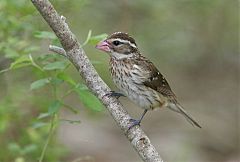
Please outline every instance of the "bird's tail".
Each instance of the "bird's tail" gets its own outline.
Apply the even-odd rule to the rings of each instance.
[[[196,126],[200,128],[203,128],[192,118],[194,117],[192,117],[184,110],[180,104],[177,103],[175,104],[176,103],[169,105],[168,108],[171,109],[171,110],[181,114],[186,118],[186,120],[194,126]]]

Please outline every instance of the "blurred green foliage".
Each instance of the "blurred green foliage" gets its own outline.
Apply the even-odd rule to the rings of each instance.
[[[47,41],[52,44],[60,45],[56,37],[52,32],[45,31],[41,31],[36,22],[32,23],[35,18],[31,15],[36,12],[35,9],[29,1],[23,0],[19,1],[7,0],[0,1],[0,7],[3,12],[0,13],[0,31],[1,29],[0,37],[1,41],[0,46],[0,58],[4,60],[4,64],[1,64],[0,71],[1,77],[9,74],[5,72],[14,73],[13,77],[22,75],[27,73],[31,77],[24,78],[24,86],[16,82],[8,83],[13,85],[11,90],[5,90],[7,94],[2,97],[0,101],[0,130],[2,133],[0,139],[7,139],[5,140],[0,140],[1,147],[7,148],[0,151],[0,161],[30,162],[39,159],[39,161],[50,161],[57,162],[66,152],[55,139],[51,139],[60,120],[58,114],[61,108],[65,108],[77,114],[80,111],[64,102],[65,97],[66,97],[75,91],[83,105],[93,111],[102,111],[103,107],[96,97],[89,92],[88,88],[84,84],[75,82],[67,70],[71,64],[68,60],[57,54],[43,54],[37,55],[41,50],[37,45],[40,41]],[[83,46],[89,43],[95,43],[104,38],[106,34],[96,36],[92,36],[90,30],[88,36]],[[60,119],[70,123],[79,123],[79,121],[73,121],[70,119]],[[34,96],[35,91],[42,93],[42,96]],[[33,46],[33,39],[36,45]],[[38,108],[33,110],[33,107]]]

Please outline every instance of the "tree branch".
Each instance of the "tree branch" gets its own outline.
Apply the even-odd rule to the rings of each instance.
[[[96,71],[85,54],[84,50],[81,47],[74,34],[70,30],[67,24],[63,18],[57,12],[52,5],[48,0],[31,0],[42,16],[55,33],[59,39],[62,45],[63,49],[56,47],[52,48],[53,46],[50,47],[51,50],[59,54],[66,56],[73,64],[79,72],[82,77],[85,81],[87,86],[98,99],[103,103],[110,113],[118,125],[122,130],[126,136],[140,156],[144,162],[163,162],[163,161],[153,145],[151,143],[149,139],[143,131],[138,125],[134,127],[128,131],[128,129],[131,124],[129,120],[131,118],[127,112],[123,108],[121,104],[114,98],[105,96],[105,94],[109,92],[110,88],[105,84]]]

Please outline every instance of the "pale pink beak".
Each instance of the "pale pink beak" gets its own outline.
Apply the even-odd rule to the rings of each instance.
[[[96,48],[105,52],[110,52],[110,48],[108,42],[104,40],[104,41],[99,42],[96,46]]]

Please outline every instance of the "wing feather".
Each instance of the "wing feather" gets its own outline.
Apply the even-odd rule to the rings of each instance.
[[[145,81],[142,83],[146,86],[149,87],[158,92],[164,96],[167,97],[173,101],[176,102],[176,97],[172,90],[171,89],[166,79],[165,78],[154,65],[153,63],[146,58],[142,56],[141,58],[137,59],[136,60],[136,64],[144,71],[148,74]]]

